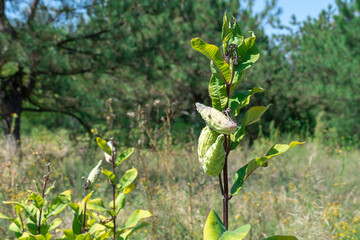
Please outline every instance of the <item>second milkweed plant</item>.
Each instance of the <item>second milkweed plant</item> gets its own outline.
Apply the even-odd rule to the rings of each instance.
[[[232,231],[228,231],[228,217],[229,213],[228,208],[229,200],[241,190],[246,179],[259,167],[266,167],[268,164],[268,160],[280,154],[301,143],[301,142],[294,141],[289,144],[276,144],[263,156],[251,160],[237,171],[234,177],[234,183],[229,189],[228,166],[229,166],[228,157],[231,151],[235,149],[243,139],[246,133],[246,127],[256,122],[258,122],[263,114],[270,106],[255,106],[245,111],[239,125],[233,119],[239,115],[242,109],[250,103],[251,96],[259,92],[265,92],[265,88],[255,87],[249,90],[238,90],[245,72],[249,68],[259,59],[260,54],[255,42],[256,37],[252,31],[249,38],[244,38],[237,23],[235,18],[231,18],[225,14],[223,18],[222,35],[222,53],[217,46],[209,44],[198,38],[192,39],[191,44],[192,48],[205,55],[210,61],[210,69],[212,73],[209,84],[209,94],[211,98],[212,107],[204,105],[200,103],[195,104],[198,111],[206,124],[200,135],[198,143],[198,156],[205,173],[213,177],[218,177],[223,201],[223,212],[222,221],[214,210],[211,211],[206,221],[204,229],[204,240],[226,240],[235,239],[239,240],[244,239],[250,230],[250,225],[246,225]],[[296,239],[295,237],[277,235],[266,239],[276,240],[285,239],[289,240]]]

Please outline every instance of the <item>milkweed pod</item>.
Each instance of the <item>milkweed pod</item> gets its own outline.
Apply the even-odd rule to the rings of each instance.
[[[196,107],[201,116],[205,121],[208,126],[209,126],[218,133],[221,134],[231,134],[235,132],[237,127],[237,124],[230,118],[221,112],[214,108],[206,106],[200,103],[195,103]]]
[[[225,162],[225,151],[223,145],[225,139],[224,135],[219,135],[216,140],[214,144],[210,147],[203,158],[203,163],[202,165],[205,172],[207,174],[213,177],[217,177],[221,172],[224,166]]]
[[[198,152],[199,160],[203,168],[205,173],[209,175],[214,177],[218,176],[223,168],[225,161],[225,153],[223,145],[225,139],[224,135],[220,135],[208,126],[206,126],[202,131],[199,138],[198,147]]]
[[[87,180],[88,180],[89,187],[93,185],[97,180],[101,172],[101,166],[103,161],[101,160],[100,160],[96,167],[92,169],[92,170],[89,175]]]
[[[113,162],[112,161],[112,157],[108,154],[104,152],[105,160],[109,163]],[[115,154],[115,148],[112,143],[112,141],[108,141],[107,144],[110,148],[113,153]]]
[[[208,126],[207,126],[203,128],[199,137],[198,144],[198,153],[199,159],[204,159],[202,158],[206,155],[205,154],[209,149],[216,141],[216,140],[219,135],[218,133],[213,130]]]

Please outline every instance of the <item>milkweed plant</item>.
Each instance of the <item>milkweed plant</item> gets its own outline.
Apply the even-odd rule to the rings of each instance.
[[[55,183],[48,187],[52,171],[48,163],[46,167],[46,173],[43,178],[42,187],[34,180],[37,191],[32,191],[30,195],[25,199],[21,201],[5,201],[4,204],[13,204],[17,215],[16,217],[9,217],[0,213],[0,218],[11,221],[9,228],[15,235],[17,239],[26,240],[45,240],[54,239],[50,232],[63,233],[57,240],[101,240],[106,239],[121,240],[125,240],[136,231],[148,225],[143,219],[153,216],[148,210],[135,210],[131,216],[126,220],[124,225],[120,226],[116,221],[121,213],[125,206],[126,195],[132,191],[135,187],[134,181],[137,177],[138,171],[134,168],[127,170],[120,179],[118,179],[117,168],[121,163],[133,154],[135,148],[130,148],[117,155],[113,138],[108,142],[99,137],[96,140],[98,146],[103,150],[106,166],[102,159],[98,163],[90,172],[88,177],[82,177],[84,190],[84,198],[79,202],[71,202],[71,190],[67,190],[59,195],[52,201],[48,200],[48,195],[55,186]],[[106,208],[102,198],[91,198],[94,191],[95,184],[98,180],[101,172],[105,175],[112,187],[112,200]],[[63,229],[59,228],[62,222],[61,218],[57,217],[67,206],[71,208],[74,216],[71,229]]]
[[[228,166],[232,163],[228,162],[228,156],[239,144],[243,140],[246,133],[246,127],[259,121],[261,117],[270,106],[255,106],[248,109],[242,116],[241,123],[237,124],[234,120],[250,102],[251,95],[266,91],[260,87],[255,87],[249,90],[238,90],[246,70],[250,68],[259,58],[260,54],[255,42],[256,36],[250,31],[250,37],[244,38],[235,18],[231,18],[224,13],[222,29],[222,53],[217,46],[209,44],[198,38],[191,39],[191,47],[205,55],[210,61],[211,76],[208,89],[211,98],[212,106],[206,106],[200,103],[195,104],[198,111],[206,124],[200,134],[198,142],[198,157],[205,173],[212,177],[218,177],[223,203],[223,212],[222,219],[213,209],[208,216],[203,231],[204,240],[243,240],[250,231],[250,225],[244,225],[232,231],[228,230],[229,208],[229,200],[239,193],[248,177],[256,170],[261,167],[267,167],[270,159],[285,152],[296,145],[303,144],[302,142],[294,141],[289,144],[276,144],[263,156],[250,160],[235,173],[233,186],[229,188]],[[291,240],[297,237],[276,235],[265,239],[272,240]]]

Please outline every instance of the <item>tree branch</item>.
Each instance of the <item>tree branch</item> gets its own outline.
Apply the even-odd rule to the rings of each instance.
[[[92,135],[90,126],[86,123],[80,118],[74,114],[70,112],[68,112],[64,110],[55,109],[41,108],[34,109],[32,108],[25,108],[21,109],[24,111],[35,112],[49,112],[60,113],[68,115],[72,117],[78,121],[86,130],[90,135]]]
[[[4,32],[10,33],[10,34],[14,39],[16,36],[16,32],[10,24],[7,18],[6,19],[5,10],[5,0],[0,0],[0,32],[6,33]]]
[[[37,71],[38,74],[49,75],[57,75],[64,76],[71,75],[82,74],[88,72],[90,72],[94,69],[90,68],[89,69],[85,69],[75,70],[67,72],[59,72],[51,70],[47,71]]]
[[[27,22],[27,25],[31,24],[30,23],[34,18],[36,13],[37,7],[39,3],[39,0],[35,0],[31,3],[30,10],[30,11]]]
[[[109,30],[101,30],[101,31],[94,33],[82,36],[76,37],[71,37],[67,39],[61,41],[56,44],[58,46],[60,46],[67,43],[79,40],[93,38],[98,37],[103,34],[109,32]]]

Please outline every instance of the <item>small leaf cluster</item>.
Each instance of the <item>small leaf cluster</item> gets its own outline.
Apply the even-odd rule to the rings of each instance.
[[[48,172],[44,177],[43,188],[34,180],[38,192],[33,192],[24,200],[18,201],[7,201],[3,204],[13,204],[17,215],[16,217],[9,217],[0,213],[0,218],[10,220],[9,230],[15,233],[16,238],[23,240],[46,240],[53,239],[53,235],[50,231],[62,232],[63,236],[55,239],[62,240],[78,240],[93,239],[97,240],[108,239],[125,240],[136,231],[148,225],[143,219],[153,216],[150,212],[145,210],[135,210],[130,217],[126,220],[124,225],[120,227],[116,227],[116,219],[121,213],[125,206],[127,196],[135,187],[134,181],[136,180],[138,173],[135,167],[126,171],[120,179],[117,179],[115,170],[120,164],[134,153],[134,148],[128,149],[116,156],[114,147],[101,138],[97,138],[97,142],[100,147],[110,158],[110,163],[113,164],[113,172],[102,167],[101,171],[108,179],[113,188],[113,199],[110,203],[106,205],[102,198],[91,198],[94,191],[87,193],[87,191],[93,189],[98,177],[103,160],[100,160],[96,167],[91,172],[86,180],[83,176],[84,184],[84,193],[85,197],[79,202],[71,202],[71,189],[59,194],[52,202],[47,199],[50,192],[56,186],[53,184],[46,189],[49,178],[51,172],[49,167]],[[66,208],[67,204],[73,210],[73,220],[71,229],[60,229],[61,219],[55,217]]]

